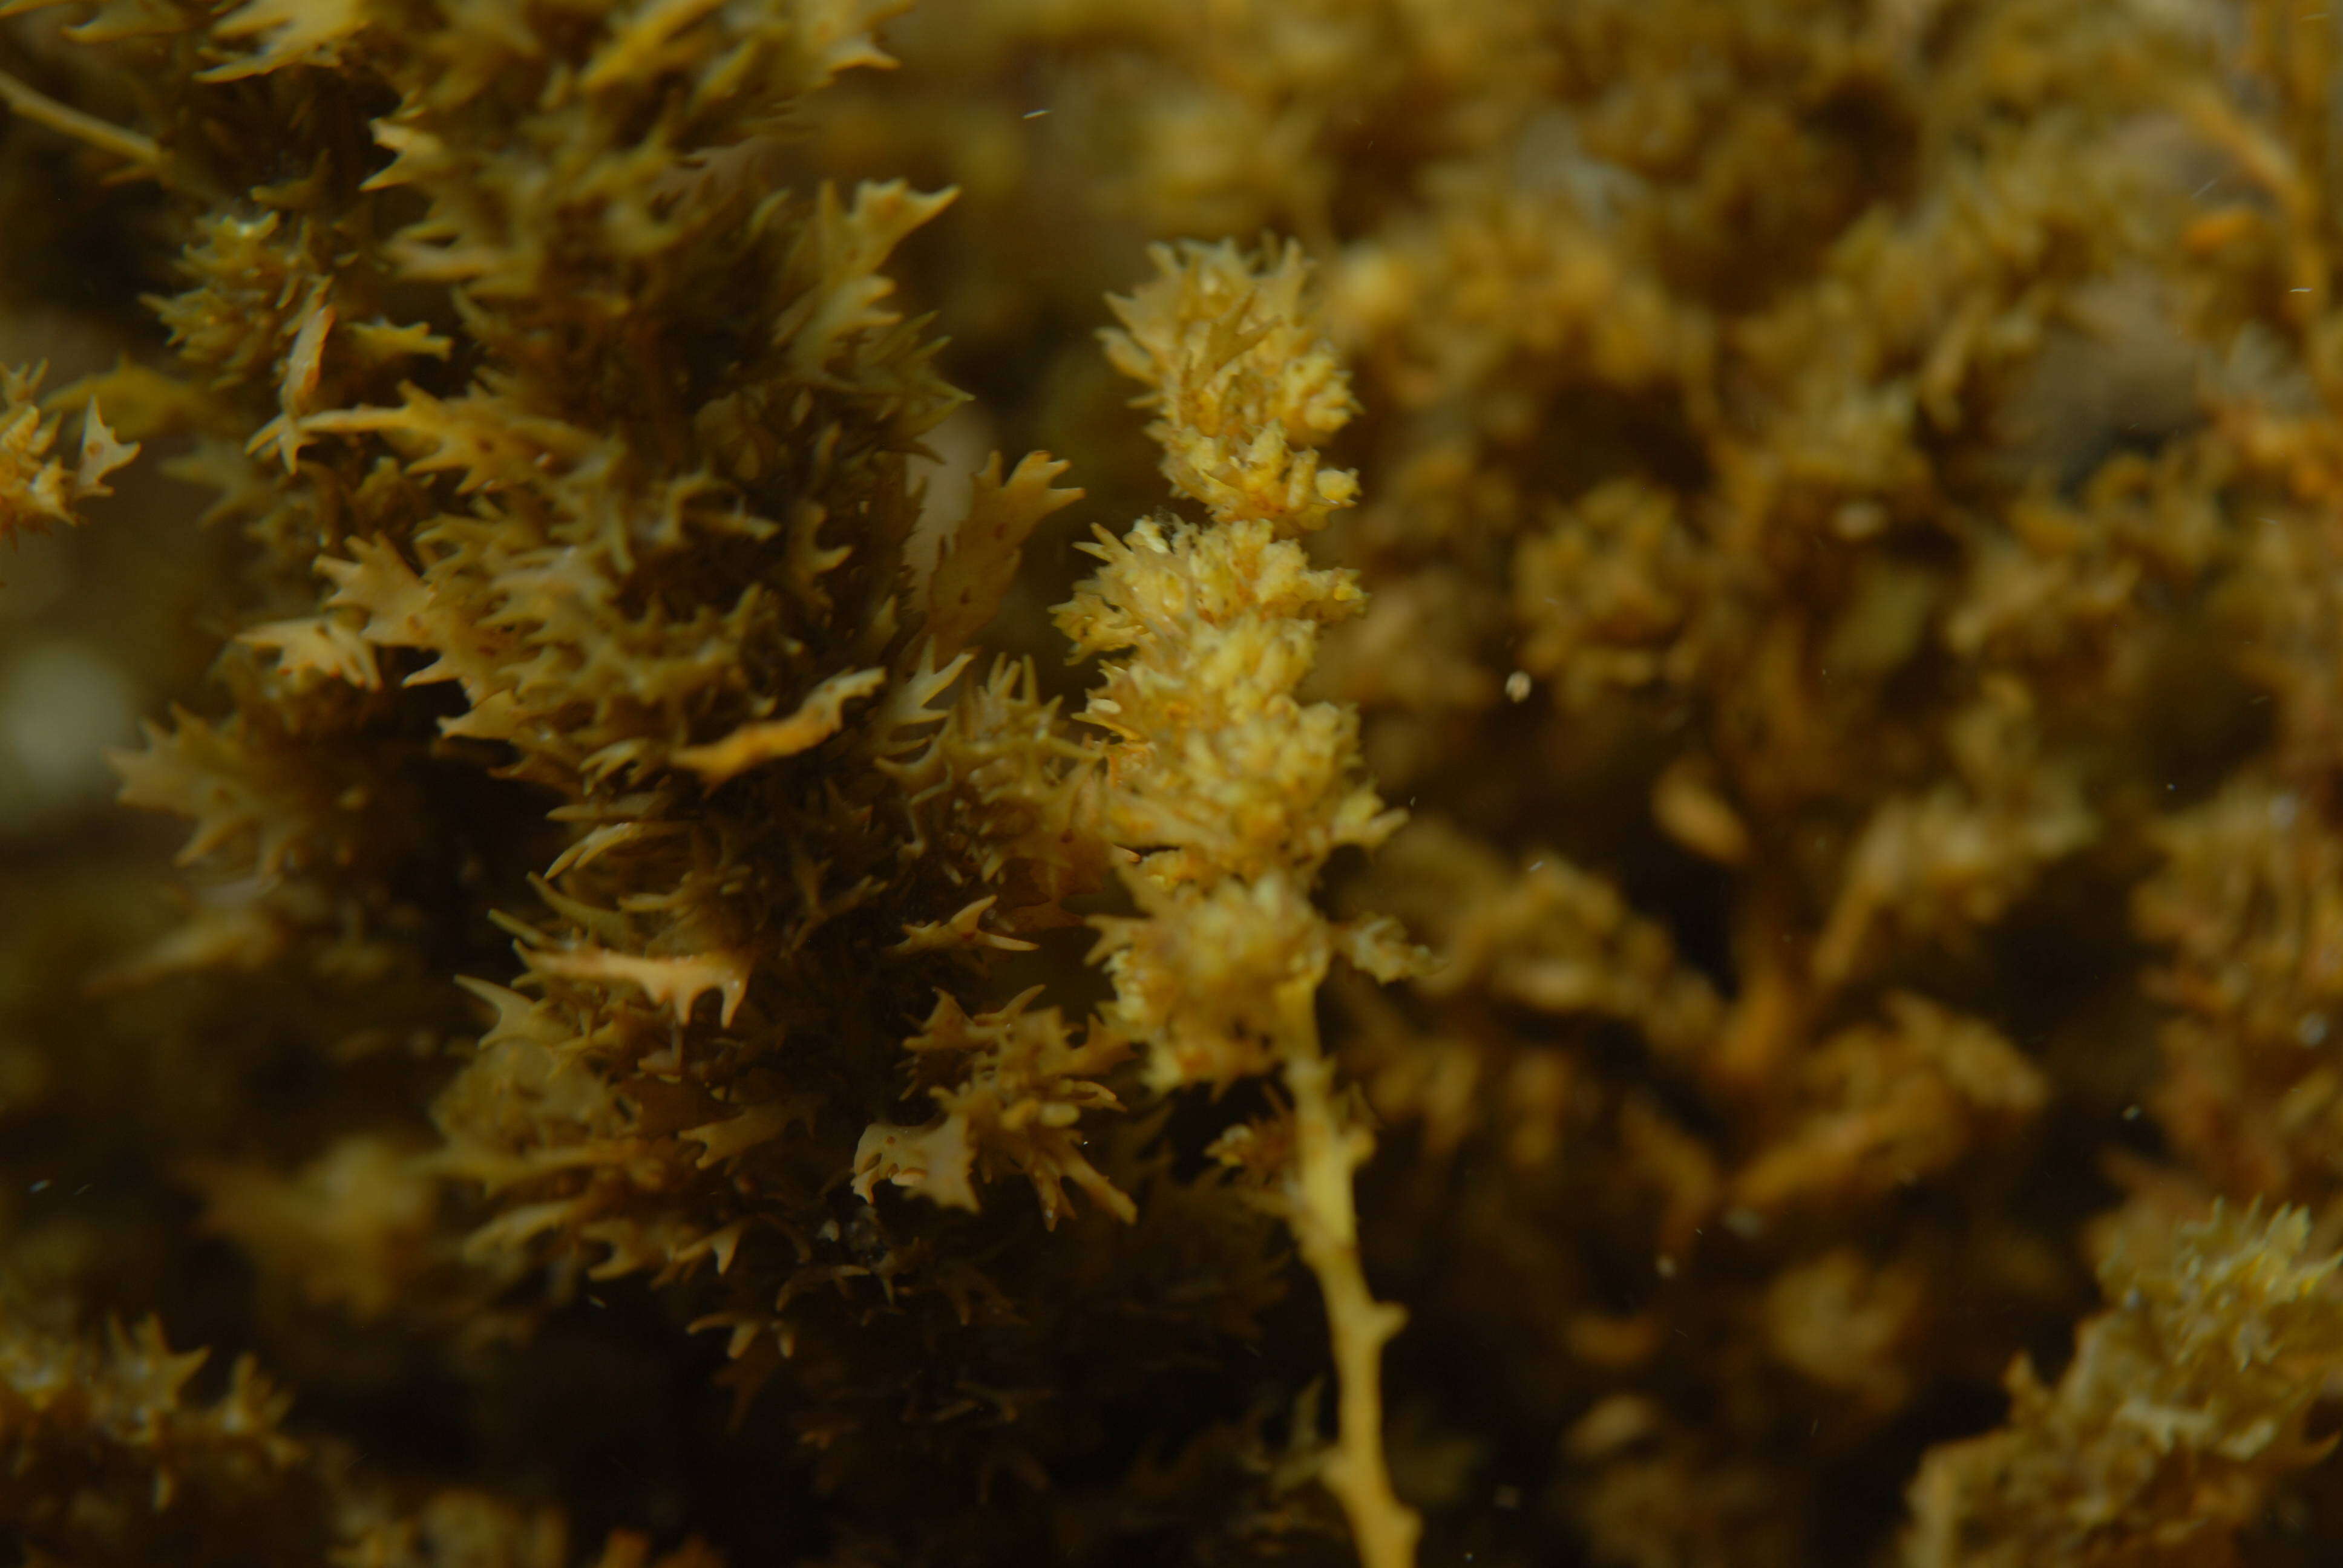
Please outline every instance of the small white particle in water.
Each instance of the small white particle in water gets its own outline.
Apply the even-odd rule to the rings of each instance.
[[[33,1181],[29,1186],[28,1191],[36,1194],[45,1191],[51,1184],[50,1179],[43,1179]]]
[[[1677,1272],[1677,1262],[1672,1256],[1665,1254],[1659,1254],[1655,1261],[1655,1268],[1658,1274],[1662,1279],[1674,1279]]]
[[[1529,863],[1526,869],[1533,872],[1542,869],[1545,862],[1542,858]]]
[[[1526,699],[1532,691],[1532,678],[1527,672],[1517,669],[1509,675],[1504,684],[1505,693],[1511,701],[1518,703]]]
[[[1036,119],[1045,116],[1051,112],[1048,108],[1044,107],[1027,112],[1021,117],[1027,120]]]
[[[2282,830],[2292,828],[2299,809],[2298,799],[2291,792],[2279,794],[2272,798],[2268,808],[2268,818],[2272,826]]]
[[[2299,1020],[2297,1030],[2298,1038],[2305,1047],[2315,1047],[2322,1043],[2328,1035],[2328,1020],[2323,1013],[2313,1012],[2306,1015]]]
[[[2128,1121],[2134,1121],[2138,1120],[2142,1114],[2142,1108],[2137,1104],[2133,1104],[2127,1107],[2122,1113],[2123,1119]]]

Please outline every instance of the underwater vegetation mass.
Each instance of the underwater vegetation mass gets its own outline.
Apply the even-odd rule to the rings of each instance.
[[[1269,1563],[1395,1568],[2315,1568],[2343,1557],[2343,20],[2308,0],[9,0],[0,3],[0,1568],[1222,1568]]]

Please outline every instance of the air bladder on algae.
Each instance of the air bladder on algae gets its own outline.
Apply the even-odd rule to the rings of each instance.
[[[2341,1551],[2343,1050],[2343,353],[2337,22],[2291,0],[15,0],[0,25],[0,1561],[85,1565],[1341,1563],[1984,1568],[2325,1563]]]

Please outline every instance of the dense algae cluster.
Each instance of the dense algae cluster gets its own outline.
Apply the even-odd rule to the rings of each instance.
[[[1299,1563],[2159,1568],[2322,1563],[2343,1553],[2343,45],[2325,8],[2296,0],[12,0],[0,7],[0,1563],[456,1568]]]

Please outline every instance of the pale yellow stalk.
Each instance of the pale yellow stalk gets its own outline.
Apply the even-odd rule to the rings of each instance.
[[[1360,1261],[1353,1181],[1373,1140],[1348,1113],[1314,1021],[1315,990],[1337,957],[1385,979],[1408,971],[1414,956],[1386,921],[1331,922],[1309,896],[1330,854],[1346,843],[1373,849],[1398,825],[1363,779],[1353,709],[1298,699],[1322,626],[1356,613],[1364,599],[1349,573],[1313,568],[1297,538],[1355,499],[1355,476],[1320,465],[1315,447],[1346,422],[1353,407],[1344,371],[1303,308],[1306,268],[1297,248],[1246,258],[1232,246],[1158,250],[1159,277],[1114,305],[1125,328],[1108,337],[1115,365],[1146,384],[1167,479],[1211,516],[1206,525],[1157,517],[1091,546],[1104,565],[1059,615],[1081,654],[1111,654],[1084,717],[1110,738],[1099,742],[1108,837],[1137,858],[1129,879],[1141,918],[1103,922],[1116,992],[1101,1026],[1145,1046],[1150,1077],[1163,1091],[1275,1072],[1288,1094],[1288,1131],[1262,1198],[1284,1219],[1322,1291],[1340,1392],[1338,1432],[1322,1477],[1345,1512],[1366,1568],[1408,1568],[1420,1522],[1393,1493],[1382,1442],[1381,1353],[1405,1314],[1374,1299]]]

